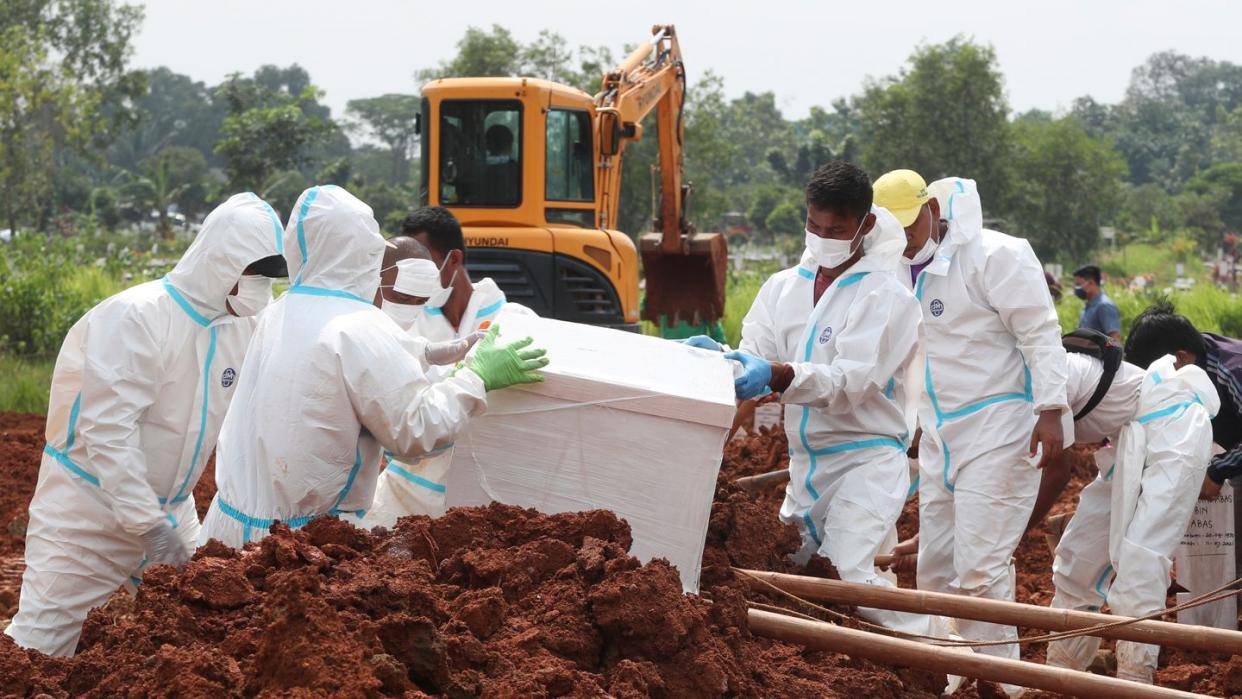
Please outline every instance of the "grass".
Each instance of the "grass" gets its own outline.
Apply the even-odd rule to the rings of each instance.
[[[1176,278],[1177,255],[1166,245],[1159,246],[1141,243],[1132,243],[1103,256],[1100,266],[1106,278],[1114,280],[1131,278],[1140,275],[1152,274],[1154,283],[1158,288],[1172,285]],[[1201,280],[1206,278],[1206,265],[1196,256],[1192,254],[1187,257],[1184,267],[1185,276]],[[1072,270],[1066,269],[1067,274]]]
[[[1242,300],[1235,294],[1208,283],[1200,283],[1188,291],[1171,291],[1169,297],[1179,312],[1186,317],[1202,332],[1213,332],[1232,337],[1242,337]],[[1134,320],[1141,312],[1162,295],[1162,290],[1135,292],[1125,289],[1113,289],[1106,286],[1105,291],[1116,303],[1121,313],[1123,338],[1128,334]],[[1063,332],[1068,332],[1076,328],[1084,302],[1071,295],[1064,296],[1056,307]]]
[[[46,414],[47,410],[50,386],[54,363],[54,359],[29,359],[0,354],[0,411],[8,411]]]

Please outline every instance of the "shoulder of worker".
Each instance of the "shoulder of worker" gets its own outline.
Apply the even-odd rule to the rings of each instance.
[[[771,293],[785,288],[791,284],[797,284],[802,283],[813,284],[818,269],[815,263],[809,259],[809,255],[804,253],[802,260],[796,265],[779,271],[771,275],[761,286],[760,295],[766,291]]]
[[[177,302],[167,291],[160,280],[154,280],[128,288],[102,301],[85,314],[75,325],[101,324],[110,334],[120,329],[121,324],[136,324],[150,328],[153,334],[163,337],[168,330],[179,327],[178,323],[197,325],[196,321]]]
[[[876,307],[880,306],[900,308],[908,308],[910,315],[909,319],[915,322],[921,321],[921,314],[918,310],[919,304],[911,290],[901,282],[897,275],[905,271],[904,267],[899,272],[885,270],[869,272],[858,284],[858,294],[852,304],[857,308]]]

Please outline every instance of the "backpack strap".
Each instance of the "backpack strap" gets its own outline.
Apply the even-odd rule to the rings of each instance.
[[[1079,421],[1097,407],[1110,389],[1124,358],[1124,353],[1120,344],[1112,338],[1096,331],[1087,329],[1079,329],[1063,337],[1063,344],[1067,351],[1090,355],[1100,360],[1103,368],[1103,372],[1094,392],[1084,407],[1074,415],[1074,422]]]

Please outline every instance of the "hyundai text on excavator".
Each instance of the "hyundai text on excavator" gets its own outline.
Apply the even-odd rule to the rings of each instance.
[[[463,224],[471,278],[492,277],[509,298],[547,317],[638,331],[640,317],[655,324],[664,336],[676,338],[704,332],[720,339],[725,293],[726,245],[722,235],[696,232],[686,217],[690,186],[683,182],[683,112],[687,78],[673,25],[656,25],[652,37],[603,78],[600,92],[593,97],[572,87],[532,78],[451,78],[435,80],[422,88],[421,138],[422,202],[449,208]],[[660,198],[653,232],[640,236],[637,249],[629,236],[617,230],[623,155],[627,144],[642,138],[642,119],[655,110],[659,143]],[[645,270],[645,298],[640,302],[638,250]]]

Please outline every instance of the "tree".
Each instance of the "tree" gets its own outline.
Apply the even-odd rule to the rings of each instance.
[[[317,90],[308,84],[296,96],[235,74],[216,91],[230,105],[230,113],[224,119],[215,152],[225,158],[230,188],[244,190],[258,190],[276,174],[309,165],[312,160],[311,149],[338,130],[334,122],[317,115]]]
[[[993,48],[958,37],[947,42],[917,48],[899,75],[867,84],[862,95],[851,100],[852,118],[857,120],[865,166],[876,176],[893,169],[908,168],[919,172],[928,182],[947,176],[963,176],[977,180],[986,211],[1003,212],[1009,192],[1008,156],[1011,144],[1003,81]]]
[[[490,32],[470,26],[463,37],[457,44],[457,55],[433,68],[419,70],[415,74],[420,83],[444,77],[499,77],[515,75],[516,68],[520,65],[522,47],[513,37],[509,30],[493,23]]]
[[[409,163],[418,142],[418,116],[421,110],[420,96],[408,94],[387,94],[379,97],[352,100],[347,103],[346,112],[355,119],[354,128],[367,134],[385,144],[391,152],[392,166],[389,181],[394,184],[403,184],[409,180]]]
[[[800,235],[806,229],[806,218],[807,214],[804,206],[794,201],[786,200],[773,209],[763,224],[765,229],[778,236],[793,236],[800,239]]]
[[[1221,201],[1219,215],[1223,225],[1233,232],[1242,231],[1242,162],[1228,162],[1215,165],[1199,173],[1188,182],[1186,191],[1197,194],[1209,194],[1216,193]]]
[[[174,205],[184,213],[187,207],[183,206],[196,187],[201,191],[208,170],[204,156],[197,149],[181,146],[172,146],[164,149],[154,156],[144,161],[141,173],[131,173],[130,182],[126,188],[132,206],[139,207],[144,214],[153,208],[158,214],[158,229],[163,239],[172,239],[172,231],[168,215]]]
[[[105,0],[24,0],[8,3],[0,13],[0,205],[6,226],[16,230],[20,220],[43,230],[49,213],[56,208],[53,170],[66,152],[91,157],[116,129],[130,118],[129,100],[143,90],[143,78],[126,67],[131,50],[130,39],[142,17],[140,8]]]
[[[1016,232],[1029,238],[1042,259],[1060,258],[1076,262],[1087,258],[1098,244],[1099,228],[1108,221],[1119,200],[1121,179],[1125,176],[1125,162],[1109,143],[1091,138],[1074,116],[1051,120],[1039,118],[1018,120],[1014,125],[1014,147],[1012,161],[1016,186],[1011,201],[1012,223]]]
[[[786,193],[776,186],[766,185],[758,188],[747,212],[747,218],[756,229],[764,231],[771,231],[767,224],[768,219],[776,208],[787,199]]]

